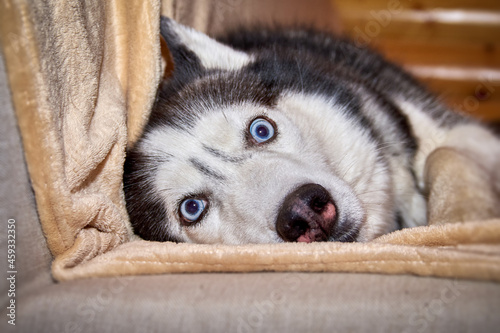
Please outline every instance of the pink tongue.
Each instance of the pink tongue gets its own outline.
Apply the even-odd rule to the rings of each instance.
[[[311,243],[312,241],[312,240],[308,232],[306,230],[306,233],[305,233],[299,237],[297,238],[297,242],[302,242]]]
[[[333,221],[335,217],[336,213],[336,211],[335,207],[332,203],[328,203],[325,208],[325,209],[321,214],[325,221]]]

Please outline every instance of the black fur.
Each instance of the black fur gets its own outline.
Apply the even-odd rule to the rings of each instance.
[[[128,151],[124,169],[124,188],[126,204],[130,219],[134,232],[145,239],[160,241],[178,241],[171,237],[164,222],[167,218],[166,210],[158,195],[151,195],[156,191],[150,182],[152,174],[156,173],[156,166],[158,162],[164,160],[166,156],[155,156],[154,161],[151,161],[152,157],[143,154],[136,149]]]

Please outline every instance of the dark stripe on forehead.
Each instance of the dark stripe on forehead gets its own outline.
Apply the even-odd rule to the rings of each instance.
[[[205,164],[201,161],[197,159],[193,158],[192,157],[189,161],[199,172],[210,178],[216,179],[217,180],[222,181],[226,180],[226,177],[216,171],[209,166]]]
[[[298,92],[317,93],[331,98],[338,107],[343,107],[345,114],[350,118],[357,121],[361,126],[369,131],[371,135],[379,144],[383,144],[386,129],[377,127],[373,120],[373,115],[369,114],[370,110],[364,107],[363,97],[371,96],[380,107],[382,111],[388,115],[393,123],[391,129],[397,130],[407,152],[410,156],[414,155],[418,147],[418,143],[414,135],[410,123],[405,114],[401,112],[388,96],[386,91],[380,89],[372,82],[365,79],[359,74],[344,67],[334,65],[317,58],[315,63],[310,62],[300,68],[302,70],[294,70],[292,64],[286,75],[280,76],[280,84],[286,85]],[[273,71],[269,68],[281,69],[268,60],[268,65],[261,65],[265,70],[263,76],[268,76]],[[271,77],[266,80],[275,80]]]
[[[230,111],[231,107],[247,103],[269,107],[275,107],[278,95],[278,91],[263,84],[256,75],[246,72],[238,72],[232,73],[220,71],[205,72],[203,77],[198,78],[188,83],[172,93],[172,86],[166,86],[159,91],[158,97],[152,111],[146,131],[158,126],[169,126],[184,129],[191,128],[200,117],[209,112],[223,108]]]
[[[203,145],[203,149],[210,154],[215,157],[225,162],[234,163],[240,163],[247,159],[249,157],[241,156],[231,156],[217,149]]]
[[[280,91],[286,91],[299,94],[320,95],[326,97],[335,107],[331,110],[336,113],[338,109],[343,109],[346,117],[356,121],[362,128],[368,131],[373,139],[380,142],[380,138],[369,119],[362,113],[362,102],[360,98],[338,74],[336,68],[323,59],[304,59],[297,55],[291,54],[283,54],[279,57],[273,57],[272,54],[264,54],[253,63],[248,66],[247,70],[258,76],[261,82],[270,89]]]

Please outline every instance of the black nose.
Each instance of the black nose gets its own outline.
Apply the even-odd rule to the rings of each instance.
[[[320,185],[310,183],[301,186],[286,196],[278,214],[276,225],[277,232],[283,240],[290,242],[296,241],[301,242],[328,241],[333,232],[336,219],[336,209],[333,201],[328,191]]]

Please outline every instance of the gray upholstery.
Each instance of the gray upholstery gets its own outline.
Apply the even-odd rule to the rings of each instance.
[[[50,275],[50,256],[37,218],[33,193],[30,187],[2,62],[0,69],[0,130],[1,166],[0,215],[4,229],[0,234],[1,254],[6,255],[6,223],[8,218],[15,218],[17,229],[17,279],[16,294],[17,316],[16,327],[9,326],[5,315],[7,283],[1,278],[1,305],[4,310],[0,325],[0,332],[334,332],[338,331],[403,332],[494,332],[500,328],[500,285],[487,282],[460,281],[399,275],[308,273],[193,274],[175,274],[159,276],[142,276],[85,280],[61,283],[54,283]],[[7,272],[6,259],[0,260],[0,270]]]
[[[405,276],[391,276],[355,274],[260,273],[256,274],[198,274],[149,276],[115,279],[84,280],[52,285],[24,298],[20,313],[29,314],[29,318],[20,315],[19,321],[24,332],[231,332],[330,332],[339,331],[404,332],[427,331],[442,332],[491,332],[499,327],[500,289],[495,284]]]
[[[23,154],[22,146],[12,104],[6,76],[3,55],[0,59],[0,181],[1,185],[0,192],[0,212],[1,224],[4,229],[0,231],[0,246],[2,257],[0,261],[0,268],[2,272],[7,272],[7,246],[6,242],[7,234],[7,220],[13,218],[16,222],[16,266],[18,272],[17,277],[17,296],[21,297],[26,291],[48,285],[52,280],[50,273],[51,256],[46,244],[38,219],[33,192],[30,185]],[[0,284],[2,292],[7,289],[7,280],[2,278]],[[2,307],[4,302],[2,297]]]

